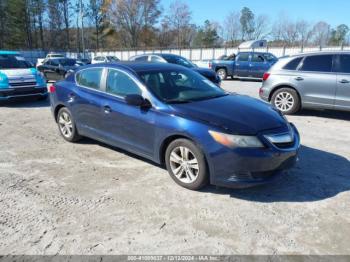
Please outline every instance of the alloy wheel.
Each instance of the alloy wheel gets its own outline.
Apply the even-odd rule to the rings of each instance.
[[[198,161],[193,152],[188,148],[184,146],[180,146],[173,149],[170,155],[170,165],[172,172],[178,180],[182,182],[187,184],[192,183],[198,178],[199,170],[199,166]]]
[[[289,111],[289,110],[293,108],[295,102],[293,97],[290,93],[286,92],[282,92],[278,94],[277,95],[275,99],[275,106],[280,110],[283,112]]]
[[[59,127],[61,132],[66,138],[70,138],[72,136],[73,130],[73,124],[70,115],[66,112],[62,112],[59,117],[58,124],[59,122]]]

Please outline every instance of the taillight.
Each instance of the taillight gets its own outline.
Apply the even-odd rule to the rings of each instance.
[[[259,90],[259,95],[262,95],[263,93],[263,91],[262,86]]]
[[[263,77],[263,81],[265,81],[269,78],[270,74],[271,73],[264,73]]]
[[[210,61],[208,65],[210,69],[211,67],[212,69],[212,63]]]
[[[56,89],[57,88],[53,85],[52,84],[49,88],[49,92],[51,93],[55,93]]]

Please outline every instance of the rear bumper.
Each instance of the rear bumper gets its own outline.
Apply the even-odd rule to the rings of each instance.
[[[274,146],[270,146],[263,149],[239,149],[235,150],[225,149],[221,149],[220,152],[216,151],[214,156],[211,156],[210,162],[213,163],[211,170],[211,184],[219,186],[237,188],[241,188],[250,187],[271,182],[285,173],[285,171],[293,167],[296,163],[298,159],[298,153],[300,145],[300,137],[298,132],[294,126],[291,127],[294,129],[295,138],[293,143],[294,144],[287,148],[278,148]]]
[[[19,88],[14,88],[0,89],[0,101],[6,101],[13,100],[21,98],[30,97],[43,97],[48,96],[48,92],[47,87],[23,87]]]

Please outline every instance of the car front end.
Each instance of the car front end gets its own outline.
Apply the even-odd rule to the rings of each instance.
[[[46,81],[42,74],[34,68],[17,53],[8,53],[0,52],[0,101],[4,101],[16,99],[26,97],[33,97],[44,98],[48,96]]]
[[[228,138],[233,135],[224,134],[219,132],[210,134],[213,138],[210,147],[208,159],[211,175],[211,183],[215,185],[228,187],[239,188],[249,187],[267,183],[283,175],[285,171],[293,167],[298,159],[298,153],[300,146],[300,137],[298,132],[293,124],[287,124],[288,128],[280,128],[273,130],[268,130],[260,132],[255,136],[235,136]],[[249,139],[255,142],[244,142],[240,145],[237,139]]]
[[[46,81],[42,75],[35,69],[16,69],[0,70],[0,100],[4,101],[27,97],[32,97],[45,98],[48,94],[46,85]]]

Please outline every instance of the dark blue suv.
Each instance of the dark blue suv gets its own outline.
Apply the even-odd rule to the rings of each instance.
[[[122,63],[118,64],[101,64],[81,67],[63,81],[57,83],[50,87],[52,112],[64,139],[73,143],[83,136],[89,137],[136,154],[160,164],[165,164],[171,176],[179,185],[194,190],[199,189],[209,183],[222,186],[243,187],[264,183],[272,179],[283,170],[292,167],[296,161],[299,147],[299,135],[295,127],[286,121],[280,112],[263,102],[246,96],[227,93],[197,72],[177,65],[156,63]]]

